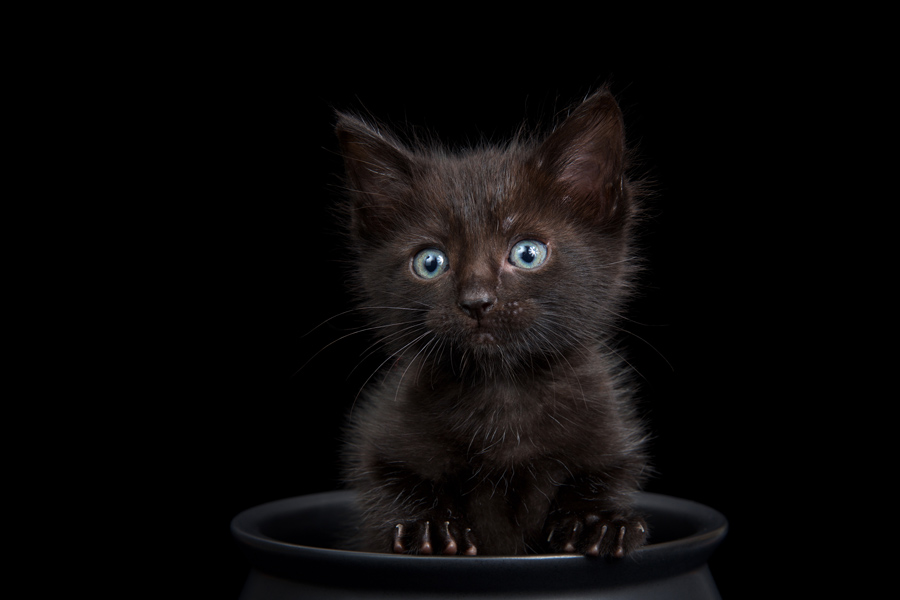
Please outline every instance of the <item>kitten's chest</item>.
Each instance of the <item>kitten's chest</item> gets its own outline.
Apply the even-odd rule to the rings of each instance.
[[[570,426],[572,419],[562,409],[567,402],[556,396],[554,391],[538,385],[526,386],[487,386],[469,389],[465,397],[459,397],[446,409],[443,434],[456,446],[464,449],[464,455],[471,464],[484,465],[491,469],[502,469],[531,464],[559,451],[573,435]]]

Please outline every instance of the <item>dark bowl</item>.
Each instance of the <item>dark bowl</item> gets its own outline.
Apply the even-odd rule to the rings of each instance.
[[[720,598],[706,561],[727,533],[727,521],[720,512],[695,502],[657,494],[643,493],[638,496],[637,509],[647,516],[651,534],[647,545],[622,559],[589,558],[575,555],[539,555],[510,557],[416,556],[368,553],[343,549],[339,534],[355,521],[354,494],[340,491],[301,496],[268,503],[246,510],[234,518],[230,528],[252,565],[240,599],[355,598],[464,598],[471,600],[505,597],[527,598],[706,599]]]

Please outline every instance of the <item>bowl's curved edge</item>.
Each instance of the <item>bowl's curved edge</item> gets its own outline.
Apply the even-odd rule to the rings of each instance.
[[[683,539],[646,545],[623,559],[600,559],[564,554],[513,556],[444,557],[383,554],[298,545],[274,539],[260,531],[260,524],[271,518],[320,507],[354,502],[354,493],[349,491],[333,491],[272,501],[243,511],[232,519],[231,531],[253,567],[276,576],[325,584],[335,581],[346,581],[348,568],[354,572],[353,581],[362,586],[377,586],[381,589],[429,589],[439,586],[448,590],[494,589],[529,590],[565,587],[609,587],[634,581],[667,577],[702,567],[727,533],[727,519],[716,510],[696,502],[659,494],[640,493],[637,504],[640,510],[676,512],[688,519],[697,527],[697,533]]]

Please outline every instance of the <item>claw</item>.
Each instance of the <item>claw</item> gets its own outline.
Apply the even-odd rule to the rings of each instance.
[[[394,527],[393,540],[393,551],[396,553],[401,553],[405,552],[405,547],[403,546],[402,539],[404,529],[402,524],[398,524]]]
[[[579,533],[582,527],[580,521],[576,520],[572,528],[569,538],[566,543],[563,549],[566,552],[571,553],[576,551],[575,542],[579,535]]]
[[[433,554],[433,549],[431,543],[430,526],[430,522],[426,521],[422,528],[422,533],[419,548],[419,553],[429,555]]]
[[[600,552],[600,547],[608,529],[608,526],[604,524],[601,528],[599,536],[596,541],[593,545],[588,548],[587,554],[591,556],[598,556]]]
[[[477,548],[472,538],[472,533],[470,528],[466,528],[463,537],[466,543],[466,550],[462,553],[469,556],[477,556]]]
[[[621,526],[619,530],[617,542],[617,547],[614,554],[615,558],[620,558],[624,557],[625,553],[624,548],[624,538],[626,530],[626,526]]]
[[[445,544],[443,551],[443,555],[455,555],[457,552],[457,543],[449,531],[450,525],[450,521],[445,521],[443,524],[442,535]]]

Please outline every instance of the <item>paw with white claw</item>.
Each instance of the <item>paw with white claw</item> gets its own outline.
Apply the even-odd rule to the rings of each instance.
[[[645,521],[637,516],[629,516],[603,511],[561,511],[550,517],[547,540],[551,551],[566,553],[578,553],[590,556],[599,556],[621,558],[644,544],[647,537],[648,529]]]
[[[473,556],[477,555],[477,546],[474,535],[470,529],[456,519],[438,519],[434,520],[424,520],[400,521],[392,528],[392,551],[399,554],[446,555],[462,555]]]

